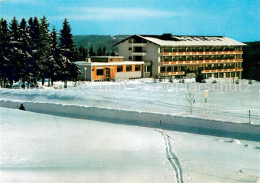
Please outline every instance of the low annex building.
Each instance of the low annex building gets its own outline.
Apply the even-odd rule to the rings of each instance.
[[[144,62],[126,61],[124,61],[124,57],[122,56],[94,56],[90,58],[89,57],[88,61],[79,61],[75,62],[79,67],[81,71],[81,73],[79,76],[79,80],[94,81],[102,81],[117,80],[134,79],[143,77],[143,72],[142,74]]]
[[[118,54],[123,56],[129,60],[136,61],[141,61],[145,62],[144,67],[144,77],[164,77],[179,78],[193,76],[200,70],[205,78],[211,77],[218,78],[241,78],[243,69],[242,64],[243,61],[242,56],[243,53],[242,48],[245,44],[224,36],[177,36],[170,34],[164,34],[162,35],[133,35],[115,44],[114,46],[118,46]]]

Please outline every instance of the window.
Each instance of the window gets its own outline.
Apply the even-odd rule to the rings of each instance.
[[[228,71],[226,74],[226,77],[230,78],[228,77],[230,77],[230,73]]]
[[[97,77],[98,76],[102,76],[104,73],[103,69],[97,69],[96,72]]]
[[[151,66],[147,66],[147,72],[151,72]]]
[[[129,56],[129,60],[132,60],[132,56]]]
[[[132,66],[131,65],[127,65],[126,68],[127,73],[128,72],[132,71]]]
[[[161,67],[160,70],[161,73],[164,73],[165,71],[165,67]]]
[[[122,72],[123,70],[123,66],[117,66],[117,72]]]
[[[140,65],[135,65],[135,71],[140,71]]]
[[[129,51],[133,50],[132,49],[132,47],[129,47]]]

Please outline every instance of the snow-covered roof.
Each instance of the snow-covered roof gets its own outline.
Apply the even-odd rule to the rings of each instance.
[[[88,66],[88,65],[95,66],[105,66],[120,65],[141,65],[145,63],[142,61],[131,61],[115,62],[90,62],[82,61],[78,61],[73,63],[76,63],[74,64]]]
[[[135,36],[142,38],[148,41],[158,45],[161,46],[246,46],[246,44],[240,42],[230,38],[222,36],[177,36],[169,34],[165,35],[135,35],[127,38],[115,44],[116,45]]]
[[[125,58],[122,56],[91,56],[91,58]]]

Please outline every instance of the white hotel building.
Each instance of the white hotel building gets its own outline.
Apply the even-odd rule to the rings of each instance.
[[[242,64],[243,61],[242,56],[243,53],[242,48],[245,44],[227,37],[219,36],[176,36],[169,34],[165,34],[161,35],[133,35],[115,44],[118,46],[118,54],[128,60],[137,61],[144,61],[143,77],[167,77],[178,78],[185,77],[188,75],[193,75],[200,69],[206,78],[210,77],[219,78],[226,78],[233,77],[241,78],[243,69]]]

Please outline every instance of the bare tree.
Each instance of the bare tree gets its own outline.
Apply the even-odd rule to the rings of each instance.
[[[190,114],[192,114],[193,110],[193,105],[195,102],[195,97],[193,91],[192,92],[191,88],[189,84],[187,86],[187,93],[185,97],[186,97],[186,101],[188,102],[190,109]]]

